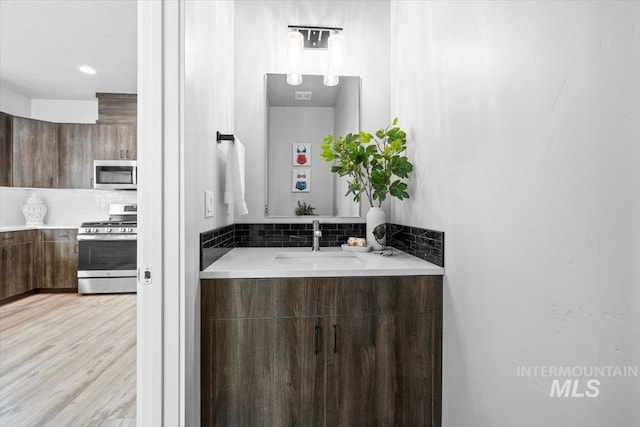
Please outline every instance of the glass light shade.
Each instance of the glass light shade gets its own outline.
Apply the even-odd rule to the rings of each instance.
[[[286,79],[287,83],[290,85],[300,85],[302,82],[302,75],[300,74],[287,74]]]
[[[330,35],[328,42],[328,61],[327,72],[323,79],[324,86],[336,86],[339,82],[339,75],[341,74],[345,43],[344,35],[335,33]]]
[[[301,64],[304,41],[303,35],[297,31],[290,31],[287,36],[287,56],[286,63],[287,83],[291,85],[299,85],[302,83]]]
[[[339,82],[339,76],[337,75],[324,75],[323,78],[323,84],[326,86],[336,86]]]

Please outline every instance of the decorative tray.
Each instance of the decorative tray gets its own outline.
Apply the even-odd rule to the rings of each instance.
[[[349,246],[346,244],[342,244],[341,247],[343,251],[352,252],[367,252],[371,250],[371,246]]]

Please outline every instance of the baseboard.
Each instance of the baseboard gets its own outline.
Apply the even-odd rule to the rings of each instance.
[[[4,298],[4,299],[0,300],[0,306],[7,304],[12,302],[29,296],[38,293],[36,289],[33,289],[19,294]]]
[[[17,300],[22,299],[35,294],[44,293],[77,293],[79,288],[35,288],[28,291],[12,296],[0,300],[0,306],[13,302]]]
[[[75,293],[79,292],[77,287],[75,288],[37,288],[35,289],[36,293]]]

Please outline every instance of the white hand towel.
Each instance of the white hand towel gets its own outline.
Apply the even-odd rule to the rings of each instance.
[[[235,141],[225,142],[228,144],[225,180],[225,190],[224,199],[225,203],[235,208],[235,213],[239,215],[247,215],[248,211],[245,200],[245,151],[244,146],[236,136]]]

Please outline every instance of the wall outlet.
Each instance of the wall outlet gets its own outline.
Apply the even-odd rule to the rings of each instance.
[[[205,191],[205,218],[214,216],[214,195],[213,191]]]

